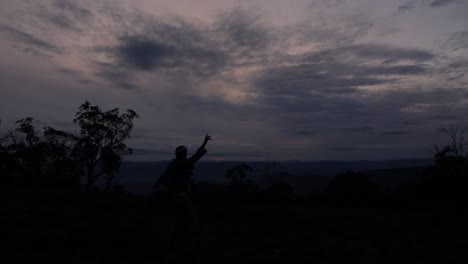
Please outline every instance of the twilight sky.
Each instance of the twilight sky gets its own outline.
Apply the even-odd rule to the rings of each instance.
[[[1,130],[12,125],[15,120],[31,115],[40,121],[37,125],[69,130],[76,129],[71,123],[78,106],[86,100],[105,109],[114,107],[134,109],[140,116],[129,144],[135,151],[131,159],[142,160],[171,159],[177,145],[187,145],[191,153],[201,142],[206,131],[213,136],[207,160],[290,160],[430,158],[433,154],[432,145],[446,142],[439,129],[452,124],[463,128],[468,124],[468,0],[191,0],[73,0],[0,0],[0,117],[3,121]]]

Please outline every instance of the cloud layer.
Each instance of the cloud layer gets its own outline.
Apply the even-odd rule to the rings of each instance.
[[[280,1],[256,1],[248,6],[236,6],[234,1],[220,10],[197,11],[174,4],[164,13],[162,2],[139,0],[132,8],[119,1],[80,1],[58,0],[37,2],[8,0],[0,11],[0,37],[3,41],[0,58],[9,63],[0,63],[0,74],[7,89],[0,108],[4,118],[11,120],[22,114],[31,113],[41,107],[40,118],[58,123],[68,120],[82,101],[89,100],[105,107],[121,106],[135,109],[142,118],[137,125],[133,142],[137,151],[135,157],[145,159],[163,159],[177,145],[186,144],[195,149],[197,140],[207,131],[214,134],[213,155],[229,159],[344,159],[430,157],[432,144],[440,140],[437,130],[451,123],[462,126],[467,125],[468,95],[468,49],[467,32],[462,29],[468,21],[456,15],[467,5],[461,1],[452,0],[416,1],[297,1],[296,6],[285,9]],[[425,25],[419,22],[439,10],[441,15]],[[199,2],[208,10],[212,2],[205,0]],[[442,22],[444,30],[433,29]]]

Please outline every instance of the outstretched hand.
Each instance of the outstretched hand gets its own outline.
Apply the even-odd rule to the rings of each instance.
[[[206,145],[209,140],[211,140],[211,136],[208,135],[208,132],[205,136],[204,140],[203,145]]]

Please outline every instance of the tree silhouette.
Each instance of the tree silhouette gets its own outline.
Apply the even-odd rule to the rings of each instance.
[[[225,176],[228,180],[229,178],[231,183],[233,185],[239,185],[248,183],[247,173],[253,171],[253,170],[250,166],[245,163],[241,163],[230,168],[226,171]]]
[[[3,176],[2,180],[21,179],[31,182],[33,180],[44,183],[47,178],[56,182],[64,181],[77,186],[81,183],[82,176],[86,176],[85,180],[87,188],[91,187],[101,175],[107,174],[106,187],[109,190],[121,165],[122,155],[131,154],[131,149],[123,142],[129,137],[133,127],[133,120],[139,116],[131,109],[120,115],[118,107],[108,111],[103,111],[97,106],[92,106],[88,101],[80,106],[73,122],[79,125],[80,129],[78,133],[72,133],[55,129],[50,127],[45,127],[41,136],[35,125],[35,120],[31,117],[21,119],[16,122],[16,128],[0,134],[0,168]]]
[[[446,157],[450,155],[455,157],[460,158],[468,159],[468,152],[465,153],[464,147],[467,145],[464,141],[464,133],[467,131],[464,129],[457,128],[450,124],[449,128],[442,129],[441,132],[447,135],[450,140],[449,144],[445,146],[441,149],[436,145],[434,146],[436,154],[435,153],[434,158],[441,158]]]
[[[44,145],[41,141],[38,131],[34,125],[35,120],[31,117],[28,117],[17,121],[16,122],[17,127],[10,136],[11,139],[11,143],[8,147],[7,153],[8,152],[13,163],[11,168],[29,182],[39,180],[43,173],[43,166],[45,159]]]
[[[8,141],[9,138],[11,138],[11,136],[13,133],[13,131],[6,131],[8,132],[4,134],[0,134],[0,150],[3,150],[4,148],[3,143],[4,145],[4,142]],[[2,121],[0,118],[0,129],[1,129],[1,125]],[[1,133],[1,130],[0,131]]]
[[[134,125],[133,120],[139,116],[133,110],[129,109],[123,114],[119,114],[119,109],[115,108],[108,111],[103,111],[97,106],[93,106],[87,101],[80,106],[73,122],[80,126],[78,145],[79,149],[81,149],[84,160],[86,175],[86,187],[90,188],[96,181],[102,175],[116,170],[120,165],[120,161],[115,157],[123,155],[129,154],[133,151],[123,142],[129,137]]]
[[[46,149],[47,158],[46,173],[55,179],[55,180],[62,179],[73,185],[79,186],[81,177],[84,173],[83,169],[84,163],[82,152],[78,147],[79,137],[71,133],[54,129],[55,128],[47,127],[44,130],[44,139],[43,139]]]
[[[15,122],[18,126],[16,130],[22,137],[20,138],[21,142],[20,144],[22,144],[26,146],[26,147],[30,147],[36,144],[39,144],[40,142],[39,132],[38,131],[33,124],[34,120],[34,118],[30,117],[26,117],[28,118],[21,119]]]
[[[102,152],[102,157],[101,166],[103,170],[106,175],[106,190],[109,191],[113,185],[121,166],[122,160],[121,156],[116,153],[110,148],[104,148]]]
[[[423,178],[426,191],[428,191],[428,195],[438,200],[445,199],[459,200],[464,195],[466,186],[468,183],[468,154],[465,150],[466,143],[464,141],[464,136],[465,130],[450,125],[449,128],[440,130],[449,137],[449,144],[441,148],[435,145],[434,163],[426,172]]]

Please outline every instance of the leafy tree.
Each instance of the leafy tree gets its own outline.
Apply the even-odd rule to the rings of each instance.
[[[17,135],[15,138],[15,142],[14,146],[16,151],[17,156],[19,159],[19,163],[21,174],[26,177],[30,180],[40,180],[39,177],[42,176],[43,169],[42,165],[44,161],[45,157],[44,152],[44,147],[39,136],[39,132],[34,125],[34,119],[31,117],[27,117],[27,118],[19,120],[15,123],[19,126],[16,129]]]
[[[113,185],[115,180],[117,176],[117,174],[120,169],[122,160],[121,156],[116,153],[110,148],[104,148],[102,152],[102,157],[101,166],[106,175],[106,190],[109,191]]]
[[[230,168],[226,171],[225,176],[228,180],[229,178],[231,183],[233,185],[239,185],[248,183],[247,173],[253,171],[253,170],[250,166],[245,163],[241,163]]]
[[[39,132],[33,124],[34,122],[34,118],[30,117],[26,117],[28,118],[21,119],[15,122],[19,126],[15,129],[21,136],[20,138],[21,142],[20,144],[24,145],[27,147],[31,147],[31,146],[39,144],[40,142]]]
[[[43,167],[42,167],[45,156],[43,150],[43,145],[40,139],[38,131],[34,125],[34,118],[29,117],[16,121],[17,127],[1,137],[1,168],[3,173],[11,178],[8,179],[17,178],[16,176],[21,176],[23,180],[27,180],[28,182],[34,179],[38,179],[43,174]]]
[[[55,129],[47,126],[44,130],[44,136],[43,141],[45,145],[47,158],[46,173],[57,180],[64,180],[76,186],[80,184],[81,176],[84,174],[83,169],[83,157],[77,143],[79,141],[79,137],[71,133]]]
[[[34,124],[35,120],[29,117],[17,121],[15,129],[0,133],[0,171],[9,178],[2,179],[37,179],[43,183],[46,178],[40,177],[45,175],[55,181],[67,181],[79,186],[82,176],[86,176],[85,181],[87,188],[91,187],[101,175],[107,174],[106,184],[107,190],[111,187],[120,168],[123,154],[131,154],[131,149],[123,142],[129,137],[133,127],[133,120],[139,116],[132,110],[128,110],[120,115],[118,107],[108,111],[103,111],[97,106],[92,106],[88,101],[80,106],[73,122],[79,125],[80,129],[77,133],[66,132],[49,127],[45,127],[42,136]]]
[[[228,196],[232,199],[239,201],[251,201],[257,199],[260,193],[258,188],[248,177],[248,173],[250,173],[254,170],[246,163],[242,163],[229,168],[225,173],[225,177],[230,180],[230,184],[228,188]]]
[[[87,101],[80,106],[73,122],[79,125],[80,129],[77,147],[81,150],[86,172],[86,187],[88,188],[92,186],[101,175],[117,170],[121,163],[116,161],[116,156],[121,157],[122,155],[131,154],[132,150],[124,142],[130,135],[133,128],[133,120],[139,116],[133,110],[129,109],[124,113],[120,115],[118,107],[107,111],[103,111],[97,106],[93,106]]]

